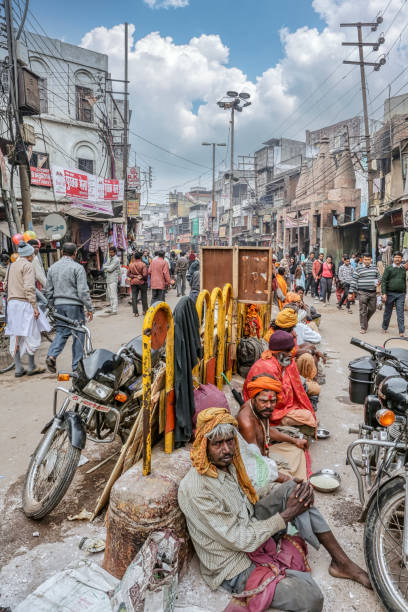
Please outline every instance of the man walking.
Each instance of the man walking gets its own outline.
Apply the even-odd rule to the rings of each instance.
[[[155,258],[151,262],[149,268],[149,273],[151,281],[152,294],[151,305],[158,301],[165,301],[165,290],[167,285],[175,283],[170,276],[169,267],[165,259],[165,253],[161,250]]]
[[[405,326],[404,325],[404,307],[406,291],[406,272],[408,264],[402,264],[402,253],[398,251],[394,253],[393,260],[393,264],[386,268],[382,278],[382,299],[385,303],[385,307],[382,327],[385,333],[387,332],[394,304],[396,308],[399,336],[404,337]]]
[[[4,335],[10,336],[10,352],[15,361],[15,377],[19,378],[26,374],[30,376],[42,373],[46,370],[35,365],[35,354],[41,343],[41,331],[50,332],[50,327],[43,313],[39,310],[36,298],[35,285],[35,274],[32,262],[34,258],[34,247],[21,241],[18,246],[18,259],[8,267],[5,285],[7,293],[7,324]],[[28,356],[29,367],[26,372],[21,362],[21,358],[26,352]]]
[[[358,293],[359,301],[360,328],[360,333],[365,334],[367,330],[369,321],[376,310],[376,288],[380,281],[380,277],[377,267],[372,264],[372,259],[371,254],[367,253],[363,255],[363,264],[358,267],[354,270],[350,289],[354,293]]]
[[[85,322],[84,307],[87,313],[88,322],[93,319],[93,309],[86,277],[85,268],[75,261],[76,249],[76,244],[67,242],[62,246],[62,258],[50,267],[47,276],[46,295],[51,305],[55,306],[56,312],[69,318],[81,322]],[[70,329],[56,324],[56,335],[50,346],[46,362],[49,371],[56,372],[56,359],[64,348],[68,338],[72,335],[73,339],[72,348],[72,370],[75,371],[79,362],[83,355],[84,334],[71,331]]]
[[[343,264],[339,266],[338,274],[338,278],[342,286],[343,290],[343,294],[341,298],[337,307],[340,311],[344,303],[346,303],[346,308],[348,313],[352,314],[350,307],[350,302],[348,298],[350,287],[353,277],[353,268],[350,262],[350,259],[348,255],[344,255],[343,260]]]
[[[110,305],[105,311],[107,313],[117,315],[118,309],[118,282],[120,274],[121,263],[117,255],[117,250],[115,246],[109,246],[109,257],[107,261],[104,265],[104,271],[106,279],[107,291],[107,295]]]
[[[312,273],[314,284],[314,294],[318,302],[319,298],[320,291],[319,286],[322,275],[323,269],[324,255],[323,253],[319,253],[318,259],[314,261],[312,269]]]
[[[176,273],[177,293],[177,297],[185,295],[186,283],[186,277],[187,271],[189,267],[189,263],[186,257],[186,252],[181,252],[176,264],[175,273]]]
[[[132,300],[132,307],[135,318],[139,316],[138,305],[139,294],[142,301],[142,305],[143,315],[145,315],[148,309],[147,298],[147,282],[148,272],[146,264],[142,261],[142,257],[141,253],[136,251],[132,256],[132,260],[129,266],[127,276],[130,280]]]
[[[312,251],[307,258],[304,263],[304,268],[306,281],[305,282],[305,294],[306,296],[310,288],[312,298],[315,294],[314,288],[313,267],[315,259],[315,255]]]

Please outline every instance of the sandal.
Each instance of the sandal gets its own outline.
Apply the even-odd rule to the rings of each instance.
[[[27,376],[33,376],[39,374],[45,373],[46,370],[47,369],[36,366],[33,370],[29,370],[27,373]]]
[[[360,332],[360,334],[366,334],[366,330],[361,329]]]

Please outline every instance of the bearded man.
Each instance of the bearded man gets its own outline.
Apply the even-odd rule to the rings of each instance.
[[[185,516],[189,533],[200,562],[202,576],[211,589],[215,590],[220,586],[234,595],[225,612],[263,612],[271,607],[298,612],[320,612],[323,607],[323,596],[316,582],[312,579],[307,561],[305,540],[317,549],[321,543],[332,557],[329,573],[333,576],[352,579],[371,589],[367,573],[348,558],[320,513],[313,505],[314,495],[310,484],[291,481],[282,484],[259,501],[242,461],[237,434],[237,420],[224,408],[209,408],[198,414],[196,437],[191,451],[192,467],[180,483],[178,494],[179,505]],[[285,533],[289,521],[295,524],[300,536],[290,536]]]
[[[289,470],[280,468],[278,482],[284,482],[291,478],[298,478],[305,481],[307,476],[305,452],[308,448],[308,440],[294,427],[279,427],[271,426],[270,422],[279,397],[282,390],[282,382],[265,373],[253,378],[248,384],[247,388],[250,398],[240,409],[237,419],[240,433],[248,444],[256,444],[260,450],[261,454],[268,457],[271,450],[276,461],[278,457],[289,466]]]

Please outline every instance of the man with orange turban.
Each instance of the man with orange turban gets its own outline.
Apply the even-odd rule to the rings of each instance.
[[[242,461],[237,435],[237,422],[225,408],[210,408],[198,413],[196,438],[191,451],[192,467],[180,483],[178,494],[179,505],[185,516],[189,533],[199,560],[202,576],[213,591],[221,586],[234,596],[225,612],[263,612],[271,607],[298,612],[321,612],[323,605],[323,595],[311,576],[306,557],[305,539],[316,548],[322,543],[332,557],[329,572],[334,576],[350,578],[369,586],[368,575],[347,557],[320,513],[313,505],[314,497],[310,483],[290,481],[283,483],[259,501]],[[295,524],[301,536],[282,535],[289,521]]]

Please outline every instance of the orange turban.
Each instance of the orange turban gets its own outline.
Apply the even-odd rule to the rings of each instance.
[[[238,423],[234,417],[224,408],[209,408],[202,411],[198,414],[197,421],[196,437],[190,452],[191,460],[193,465],[199,473],[213,478],[217,478],[218,474],[216,466],[209,461],[207,454],[207,444],[208,440],[206,437],[218,424],[231,424],[238,429]],[[254,504],[258,501],[258,496],[246,471],[241,455],[237,436],[235,436],[235,452],[233,462],[236,471],[239,484],[251,503]]]
[[[293,310],[289,308],[285,308],[280,311],[275,320],[276,326],[282,329],[288,329],[292,328],[296,326],[298,322],[298,318],[297,313]]]
[[[285,304],[290,303],[302,302],[301,301],[301,296],[298,294],[294,292],[288,292],[286,295],[285,300]]]
[[[256,377],[253,381],[248,382],[247,387],[248,394],[251,399],[261,392],[266,390],[270,390],[275,391],[278,395],[278,401],[280,398],[280,393],[282,389],[282,383],[278,380],[274,378],[267,374]]]

